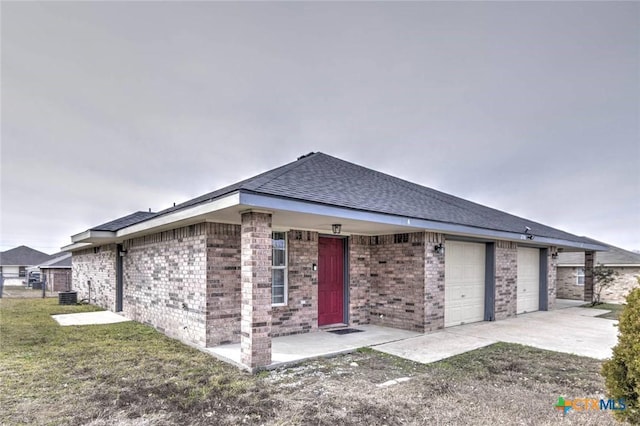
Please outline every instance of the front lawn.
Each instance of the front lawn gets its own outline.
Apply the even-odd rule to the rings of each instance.
[[[94,310],[92,306],[59,306],[55,299],[1,299],[0,309],[0,424],[167,425],[173,424],[208,425],[262,424],[271,425],[315,425],[528,424],[616,424],[608,412],[570,412],[565,419],[553,406],[559,398],[599,398],[603,396],[603,381],[599,375],[601,361],[508,344],[497,344],[429,365],[423,365],[367,349],[334,358],[310,361],[299,366],[250,376],[197,350],[164,336],[149,327],[132,322],[107,325],[60,327],[50,318],[51,314]],[[407,376],[412,380],[380,388],[381,383]]]
[[[581,306],[582,307],[596,309],[609,310],[610,312],[597,316],[600,318],[618,320],[621,313],[625,305],[623,304],[602,303],[591,306],[593,304],[589,303]]]

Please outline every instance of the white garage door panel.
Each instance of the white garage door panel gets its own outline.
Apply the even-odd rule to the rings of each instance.
[[[517,313],[533,312],[539,310],[540,251],[540,249],[519,247],[517,259]]]
[[[446,243],[445,260],[445,327],[480,321],[484,321],[485,283],[485,244],[449,241]]]

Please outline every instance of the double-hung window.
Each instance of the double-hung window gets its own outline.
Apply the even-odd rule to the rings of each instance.
[[[576,272],[576,285],[583,286],[585,282],[585,272],[584,268],[578,268]]]
[[[272,305],[286,305],[287,299],[287,236],[286,232],[272,232]]]

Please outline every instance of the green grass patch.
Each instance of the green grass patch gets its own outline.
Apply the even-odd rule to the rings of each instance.
[[[261,424],[268,425],[313,425],[490,424],[494,425],[535,424],[598,425],[615,424],[609,413],[576,413],[566,419],[552,407],[558,397],[593,397],[603,394],[603,382],[598,373],[601,364],[598,360],[536,349],[519,345],[499,343],[428,365],[421,364],[366,348],[330,359],[320,358],[289,368],[249,375],[204,353],[165,336],[150,327],[134,322],[101,325],[61,327],[51,318],[51,314],[83,312],[96,310],[93,306],[59,306],[56,299],[1,299],[0,307],[0,424],[15,425],[168,425],[172,424],[213,425]],[[378,384],[409,376],[410,381],[382,388]]]
[[[582,307],[596,309],[608,310],[611,312],[596,316],[599,318],[618,320],[621,313],[625,305],[623,304],[602,303],[594,305],[589,303],[581,306]]]
[[[129,419],[165,413],[174,423],[216,412],[224,418],[235,419],[237,415],[259,415],[263,417],[271,411],[270,406],[259,403],[263,391],[255,385],[252,377],[197,350],[164,336],[150,327],[135,322],[101,325],[61,327],[51,318],[52,314],[64,314],[98,310],[90,305],[60,306],[55,299],[1,299],[0,304],[0,376],[2,380],[0,387],[0,424],[63,424],[84,423],[104,417],[106,410],[115,412],[125,410]],[[246,407],[238,412],[238,405]]]

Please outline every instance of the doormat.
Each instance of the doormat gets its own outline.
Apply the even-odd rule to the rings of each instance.
[[[363,330],[356,329],[352,328],[344,328],[346,329],[331,330],[327,332],[332,333],[340,335],[355,333],[359,332],[363,332]]]

